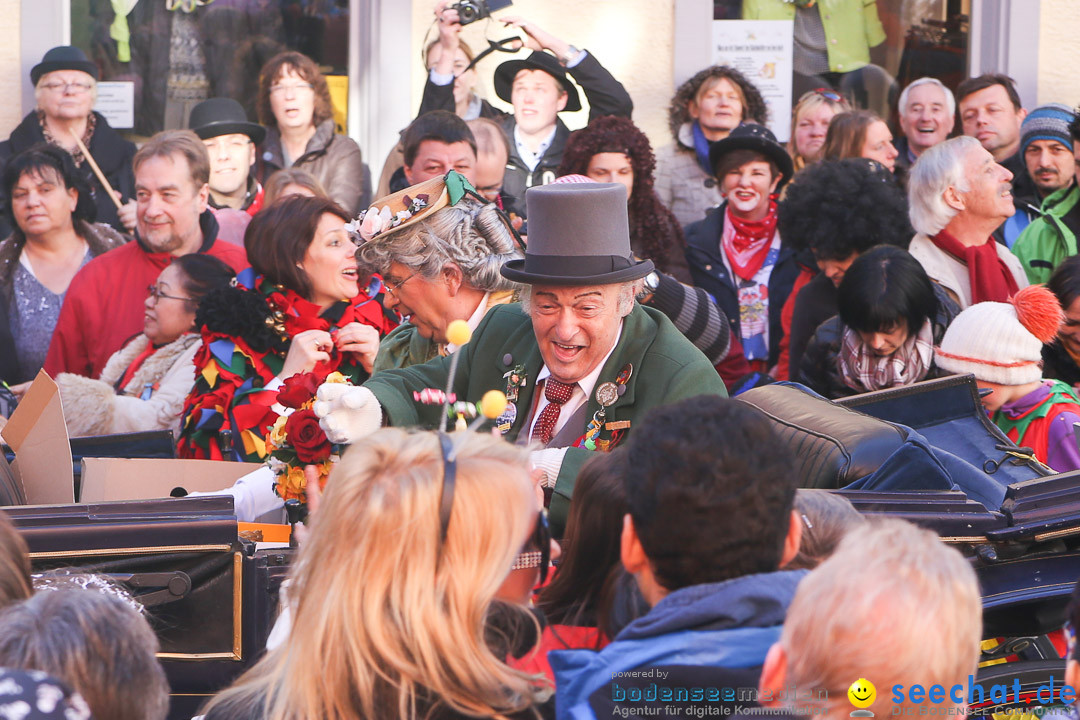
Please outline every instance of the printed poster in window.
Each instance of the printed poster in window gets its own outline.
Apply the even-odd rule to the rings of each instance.
[[[793,22],[789,20],[715,20],[713,24],[713,60],[715,64],[732,66],[737,69],[756,85],[769,107],[768,125],[781,143],[786,142],[790,135],[790,117],[792,105],[793,43]]]

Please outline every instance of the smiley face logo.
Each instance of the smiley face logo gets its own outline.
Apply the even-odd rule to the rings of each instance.
[[[876,688],[870,681],[864,678],[859,678],[848,688],[848,697],[851,704],[857,708],[864,709],[870,707],[874,702],[876,698]]]

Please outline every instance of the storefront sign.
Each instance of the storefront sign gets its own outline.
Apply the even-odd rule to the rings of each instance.
[[[128,81],[111,81],[97,83],[98,94],[97,101],[94,109],[103,115],[111,127],[119,129],[128,129],[134,127],[134,82]]]
[[[759,89],[769,109],[768,125],[781,143],[789,139],[792,101],[793,47],[793,22],[788,20],[713,20],[713,63],[735,67]]]

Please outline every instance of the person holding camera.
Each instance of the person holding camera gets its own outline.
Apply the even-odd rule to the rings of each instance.
[[[578,91],[570,77],[581,86],[590,105],[590,120],[609,115],[631,117],[633,102],[625,89],[592,55],[554,36],[523,18],[506,16],[500,19],[507,25],[520,28],[525,34],[524,45],[533,51],[528,57],[504,61],[495,71],[494,84],[497,96],[513,106],[513,114],[503,113],[484,101],[479,115],[500,120],[510,142],[510,155],[503,185],[503,198],[508,210],[526,216],[524,195],[527,188],[548,183],[555,179],[570,131],[558,118],[558,112],[580,110],[582,106]],[[482,10],[488,10],[488,3],[451,3],[447,0],[440,0],[435,8],[439,29],[439,59],[430,70],[419,114],[438,109],[455,111],[453,60],[460,44],[459,35],[462,25],[459,9],[462,5],[483,5]],[[468,12],[472,19],[486,17],[485,12]]]

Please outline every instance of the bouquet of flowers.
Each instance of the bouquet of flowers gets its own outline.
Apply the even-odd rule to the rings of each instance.
[[[312,409],[316,392],[322,381],[316,373],[298,373],[285,381],[277,396],[278,404],[293,409],[292,414],[279,416],[266,438],[267,464],[276,475],[275,492],[285,500],[294,499],[306,502],[306,482],[304,467],[312,464],[318,468],[320,488],[324,487],[333,465],[340,457],[343,446],[331,443],[319,424],[319,420]],[[325,378],[325,382],[351,384],[345,376],[338,372],[332,372]]]

